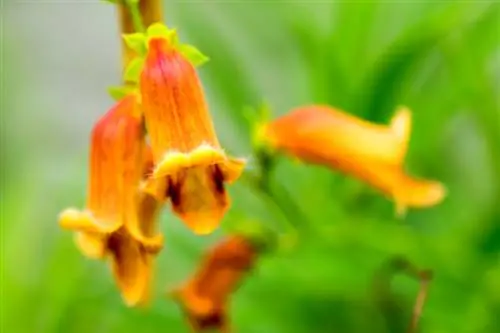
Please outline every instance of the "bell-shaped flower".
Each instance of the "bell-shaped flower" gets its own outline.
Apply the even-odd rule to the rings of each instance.
[[[230,332],[230,325],[227,314],[228,298],[236,289],[255,264],[258,254],[256,249],[251,242],[240,236],[232,236],[218,244],[206,254],[197,272],[185,285],[171,294],[180,304],[185,313],[189,323],[195,332],[199,332],[211,329],[217,329],[223,332]]]
[[[229,206],[230,202],[224,184],[233,182],[240,176],[245,164],[244,159],[236,159],[226,156],[218,141],[199,78],[194,67],[176,41],[175,31],[168,29],[164,35],[148,38],[148,49],[140,79],[140,89],[142,100],[142,107],[155,161],[155,168],[143,189],[161,201],[170,198],[173,210],[195,234],[208,234],[216,229]]]
[[[146,300],[151,274],[151,256],[161,250],[163,241],[161,234],[156,234],[156,220],[161,204],[150,196],[139,191],[140,182],[146,172],[146,168],[151,168],[152,163],[145,145],[143,127],[137,103],[136,96],[128,96],[121,100],[97,122],[93,129],[91,141],[89,187],[87,206],[82,210],[69,208],[60,213],[59,223],[62,227],[76,232],[76,242],[83,254],[91,258],[104,258],[110,256],[117,283],[127,304],[134,305]]]
[[[406,174],[404,168],[404,162],[411,130],[411,113],[408,109],[403,107],[397,110],[388,126],[369,122],[328,106],[317,106],[313,105],[298,108],[281,117],[267,124],[262,131],[265,140],[270,147],[306,162],[316,164],[323,165],[361,179],[379,190],[394,200],[398,214],[404,214],[406,207],[425,207],[437,204],[444,198],[446,192],[444,186],[440,182],[417,179]]]

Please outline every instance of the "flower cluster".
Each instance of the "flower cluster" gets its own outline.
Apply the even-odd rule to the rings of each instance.
[[[152,258],[162,249],[163,236],[157,232],[157,216],[163,205],[170,201],[173,212],[196,234],[208,234],[216,229],[231,203],[224,186],[240,177],[246,160],[228,157],[220,147],[205,100],[201,83],[193,65],[177,45],[175,31],[158,24],[151,27],[147,42],[147,52],[140,73],[139,93],[132,92],[121,98],[94,126],[91,140],[89,188],[87,204],[84,210],[69,208],[60,213],[59,222],[62,227],[76,232],[76,241],[83,254],[92,258],[111,257],[113,270],[117,283],[127,304],[133,305],[146,301],[151,277]]]
[[[157,23],[150,26],[146,33],[134,33],[125,36],[125,42],[134,51],[135,59],[126,58],[125,81],[133,84],[120,92],[117,103],[96,122],[92,131],[90,149],[88,199],[84,209],[69,208],[60,213],[59,222],[63,228],[74,231],[77,246],[86,257],[97,259],[109,259],[118,286],[126,303],[131,306],[143,303],[148,299],[154,257],[162,250],[164,240],[159,228],[158,217],[163,207],[169,203],[173,213],[197,235],[211,234],[218,226],[231,204],[225,186],[237,180],[244,171],[245,159],[228,157],[219,143],[195,66],[209,60],[194,47],[179,43],[176,31]],[[371,123],[329,106],[312,105],[297,108],[277,119],[261,123],[256,127],[258,149],[263,148],[274,159],[278,151],[308,163],[319,164],[358,178],[376,188],[395,201],[398,213],[402,214],[407,207],[427,207],[439,203],[445,196],[444,186],[438,182],[416,179],[404,173],[404,161],[411,131],[411,113],[406,107],[399,108],[388,126]],[[250,234],[229,236],[208,253],[193,278],[171,294],[182,306],[191,325],[196,332],[212,327],[228,332],[227,299],[244,276],[251,270],[262,248]]]

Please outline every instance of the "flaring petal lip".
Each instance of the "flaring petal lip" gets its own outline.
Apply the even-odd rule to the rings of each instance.
[[[202,235],[210,234],[218,227],[230,204],[230,200],[225,189],[225,183],[230,183],[234,181],[241,175],[246,161],[242,159],[234,159],[226,157],[224,153],[203,144],[188,154],[176,153],[166,155],[161,164],[158,164],[151,177],[144,182],[142,190],[154,197],[159,201],[170,199],[173,211],[195,234]]]
[[[108,241],[108,246],[112,260],[112,270],[117,284],[121,291],[123,299],[128,306],[134,306],[139,304],[143,304],[149,299],[149,291],[152,274],[152,254],[148,253],[138,242],[125,232],[121,233],[116,233],[111,236]]]
[[[313,105],[298,108],[268,124],[264,132],[264,139],[274,148],[306,162],[323,165],[361,179],[387,195],[396,201],[398,211],[403,212],[406,206],[415,207],[427,207],[437,204],[442,201],[446,194],[444,186],[438,182],[417,179],[407,175],[404,171],[404,159],[406,155],[411,129],[411,112],[405,107],[399,108],[388,126],[371,123],[328,106],[317,106]]]

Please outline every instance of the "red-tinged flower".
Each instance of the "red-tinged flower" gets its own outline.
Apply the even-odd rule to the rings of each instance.
[[[142,74],[140,80],[140,88],[142,99],[142,106],[156,166],[143,189],[153,195],[160,201],[171,199],[174,212],[197,234],[207,234],[216,229],[229,206],[230,202],[224,186],[225,182],[230,183],[239,177],[244,167],[245,161],[241,159],[233,159],[226,156],[218,141],[205,99],[200,81],[193,66],[178,49],[174,43],[165,38],[158,37],[150,40]]]
[[[87,204],[84,210],[68,208],[59,215],[59,223],[63,228],[76,231],[76,243],[84,255],[93,258],[103,258],[109,255],[112,259],[114,275],[125,300],[131,306],[146,300],[150,280],[152,255],[160,250],[163,242],[162,235],[156,234],[156,217],[161,205],[152,197],[139,191],[139,185],[147,168],[151,168],[152,163],[145,145],[142,121],[135,96],[128,96],[120,101],[96,123],[92,132],[90,162],[90,180]]]
[[[270,146],[306,162],[328,166],[358,178],[375,187],[393,199],[396,203],[398,213],[402,214],[407,206],[414,207],[425,207],[434,205],[440,202],[445,196],[445,188],[441,183],[413,178],[407,175],[404,170],[404,160],[411,130],[411,114],[408,109],[402,108],[398,110],[388,126],[371,123],[341,111],[328,106],[308,106],[298,108],[268,124],[263,131],[266,140]]]
[[[211,329],[217,329],[223,332],[229,332],[229,324],[227,316],[227,304],[229,296],[233,293],[244,277],[252,269],[258,254],[254,245],[244,238],[237,236],[233,236],[216,245],[204,258],[199,269],[191,279],[182,287],[174,292],[172,296],[177,299],[184,310],[190,324],[195,332]]]

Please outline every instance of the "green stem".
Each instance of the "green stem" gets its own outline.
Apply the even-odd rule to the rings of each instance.
[[[139,1],[135,0],[125,0],[125,2],[129,10],[132,20],[135,32],[141,32],[141,33],[145,32],[145,28],[143,22],[142,17],[139,6]]]
[[[296,235],[298,230],[299,226],[307,224],[306,219],[300,208],[298,206],[285,190],[280,187],[281,191],[279,196],[274,193],[268,185],[266,187],[262,187],[262,178],[254,174],[247,172],[241,179],[254,188],[269,199],[282,213],[285,217],[287,223],[282,225],[289,234]],[[291,207],[291,210],[287,209]]]
[[[374,288],[380,305],[387,316],[390,316],[391,308],[391,304],[390,300],[393,295],[391,284],[395,276],[402,274],[418,281],[420,285],[418,293],[414,303],[411,319],[406,333],[417,333],[419,321],[421,317],[424,305],[428,296],[429,286],[433,276],[432,271],[427,269],[422,270],[414,265],[414,264],[404,257],[398,256],[394,256],[384,264],[374,278]],[[390,310],[386,312],[388,308]]]

